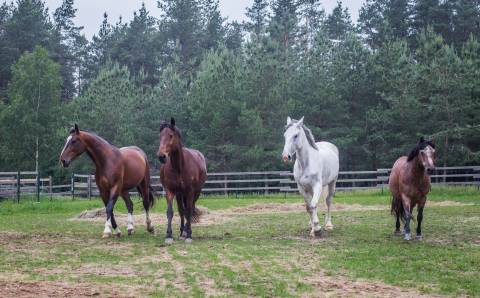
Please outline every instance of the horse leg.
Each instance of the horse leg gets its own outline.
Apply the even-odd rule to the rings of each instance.
[[[103,238],[107,238],[111,236],[112,231],[111,233],[112,228],[116,230],[118,236],[118,234],[117,225],[113,215],[113,211],[115,203],[118,197],[117,187],[113,187],[109,192],[108,200],[106,204],[107,222],[106,220],[105,227],[103,237]]]
[[[400,229],[400,216],[398,213],[396,216],[396,228],[394,234],[396,236],[401,236],[402,234],[401,230]]]
[[[154,233],[154,228],[151,223],[151,221],[149,215],[150,201],[149,203],[150,190],[146,181],[147,180],[143,180],[139,186],[137,188],[138,191],[141,195],[145,212],[146,216],[146,222],[145,220],[147,232]]]
[[[333,225],[331,221],[331,208],[334,192],[335,194],[336,182],[335,180],[328,185],[328,193],[326,197],[327,212],[325,220],[325,229],[327,230],[331,230],[333,229]]]
[[[423,200],[418,206],[418,212],[417,219],[418,223],[417,224],[416,235],[415,240],[422,240],[421,228],[421,224],[423,219],[423,212],[426,200]]]
[[[168,221],[167,225],[167,229],[165,241],[166,244],[171,244],[173,243],[172,230],[172,226],[171,226],[173,215],[173,206],[172,206],[174,194],[168,191],[166,192],[167,206],[167,213],[166,211]]]
[[[404,210],[405,223],[404,226],[404,240],[410,240],[411,238],[410,228],[411,212],[410,198],[409,198],[405,195],[402,194],[402,202]]]
[[[133,216],[133,203],[130,197],[130,195],[128,191],[126,191],[122,193],[122,197],[124,200],[127,210],[128,213],[127,218],[127,229],[128,235],[132,235],[134,233]]]
[[[309,205],[308,203],[307,205],[308,211],[310,214],[312,221],[312,227],[310,235],[314,237],[321,232],[321,226],[319,225],[319,221],[317,213],[317,205],[320,198],[322,189],[322,183],[318,183],[314,185],[313,190],[313,195]]]
[[[178,192],[176,196],[177,205],[179,213],[180,219],[180,240],[185,240],[187,235],[186,233],[185,226],[185,209],[183,200],[183,196],[179,193]]]
[[[192,235],[191,224],[193,212],[193,195],[189,192],[184,198],[184,204],[186,208],[186,222],[185,226],[186,236],[185,242],[187,243],[191,243],[192,241]]]

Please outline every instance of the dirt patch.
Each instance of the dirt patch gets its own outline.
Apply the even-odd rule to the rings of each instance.
[[[6,297],[17,297],[15,298],[24,297],[90,297],[94,296],[107,297],[136,297],[134,295],[110,288],[108,285],[100,285],[84,283],[75,283],[73,284],[65,282],[49,282],[45,281],[37,282],[19,282],[15,281],[9,282],[0,281],[1,296]]]
[[[402,288],[385,284],[378,281],[373,282],[360,280],[353,281],[340,276],[325,276],[323,273],[316,276],[307,277],[304,281],[314,287],[314,292],[305,295],[302,297],[442,297],[440,296],[432,296],[424,295],[415,291]]]

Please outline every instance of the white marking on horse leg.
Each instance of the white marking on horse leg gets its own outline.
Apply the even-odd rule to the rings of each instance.
[[[112,228],[111,219],[109,219],[105,222],[105,226],[103,234],[108,237],[109,236],[112,234]]]
[[[151,224],[151,221],[149,217],[149,211],[146,211],[146,221],[147,231],[151,233],[154,233],[154,228]]]
[[[127,218],[127,230],[129,231],[129,235],[131,230],[132,232],[134,229],[133,221],[133,217],[132,213],[128,213]]]

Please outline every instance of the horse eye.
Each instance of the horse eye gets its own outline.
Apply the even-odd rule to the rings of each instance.
[[[297,139],[298,135],[299,134],[295,135],[294,134],[294,139]]]
[[[74,144],[76,143],[76,140],[72,140],[71,143]]]
[[[171,134],[168,136],[171,138],[173,138],[173,135]]]

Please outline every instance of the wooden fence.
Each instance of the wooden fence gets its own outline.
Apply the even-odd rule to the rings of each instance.
[[[0,197],[14,198],[19,200],[21,194],[36,194],[38,200],[41,194],[46,194],[50,196],[67,196],[87,198],[100,195],[93,175],[72,174],[69,184],[53,185],[51,177],[41,179],[36,172],[0,172]],[[294,193],[298,191],[291,171],[269,171],[267,172],[239,172],[209,173],[207,181],[203,189],[203,195],[218,194],[259,193],[263,194],[276,193]],[[388,189],[388,177],[391,169],[379,169],[371,171],[341,171],[337,183],[337,191],[343,191],[365,189]],[[433,185],[473,185],[480,189],[480,166],[468,166],[464,167],[438,167],[430,173]],[[158,176],[151,176],[152,185],[157,192],[163,194],[163,189]]]
[[[209,173],[206,183],[202,191],[204,195],[215,194],[262,193],[260,194],[279,193],[294,193],[298,191],[297,186],[293,178],[293,173],[289,171],[270,171],[266,172],[239,172]],[[343,171],[339,173],[339,178],[337,181],[337,190],[342,191],[368,189],[379,189],[383,190],[388,188],[388,178],[390,173],[390,169],[380,169],[372,171]],[[480,188],[480,166],[470,166],[466,167],[437,167],[431,174],[432,184],[437,185],[474,185]],[[88,175],[82,175],[74,174],[73,183],[74,196],[90,197],[99,195],[94,176]],[[152,185],[157,192],[163,194],[163,190],[159,176],[151,176]]]

